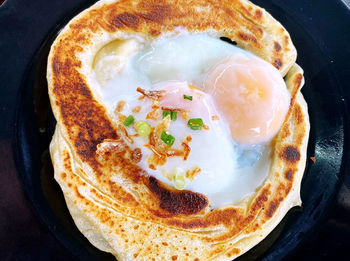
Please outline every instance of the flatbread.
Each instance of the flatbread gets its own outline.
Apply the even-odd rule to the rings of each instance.
[[[119,260],[231,260],[247,251],[263,239],[281,220],[290,208],[301,204],[300,195],[300,185],[305,166],[309,124],[307,106],[299,90],[304,82],[302,69],[295,63],[296,51],[287,31],[263,9],[243,0],[223,1],[177,1],[175,5],[172,1],[102,1],[98,2],[75,17],[61,32],[53,44],[48,59],[47,77],[52,110],[57,121],[56,130],[49,148],[55,172],[55,178],[61,187],[70,212],[78,228],[91,243],[99,249],[113,254]],[[97,147],[104,139],[119,140],[118,126],[113,122],[96,89],[96,81],[89,76],[93,74],[92,65],[96,54],[104,45],[116,39],[124,39],[131,35],[151,39],[161,36],[171,36],[176,34],[179,27],[186,29],[190,33],[205,33],[217,37],[225,37],[237,42],[238,46],[252,52],[274,65],[285,78],[288,89],[291,94],[291,103],[285,122],[273,142],[271,170],[268,177],[255,193],[238,204],[218,209],[211,209],[207,198],[203,195],[189,191],[178,191],[149,176],[132,161],[132,149],[127,147],[123,151],[111,150],[101,156],[97,152]]]

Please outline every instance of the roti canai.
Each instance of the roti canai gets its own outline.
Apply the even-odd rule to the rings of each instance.
[[[119,260],[231,260],[247,251],[263,239],[281,220],[290,208],[301,204],[300,185],[305,166],[306,152],[309,129],[307,106],[300,91],[304,82],[302,69],[296,64],[296,50],[287,31],[265,10],[245,0],[221,1],[139,1],[113,1],[101,0],[75,17],[66,25],[52,45],[48,60],[47,75],[51,105],[57,124],[50,148],[56,179],[62,189],[69,210],[78,228],[91,243],[100,250],[112,253]],[[236,78],[249,86],[241,88],[229,87],[225,90],[225,82],[232,79],[221,77],[224,70],[247,68],[248,72],[259,65],[272,75],[256,73],[250,84],[245,73],[239,72]],[[256,82],[268,81],[280,77],[281,85],[256,87]],[[250,125],[272,114],[258,130]],[[258,114],[260,101],[267,114]],[[241,93],[249,103],[238,103]],[[237,46],[223,42],[220,38],[228,39]],[[245,121],[252,110],[253,121]],[[215,84],[210,80],[214,74]]]

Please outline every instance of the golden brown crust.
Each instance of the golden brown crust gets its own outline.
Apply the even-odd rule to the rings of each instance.
[[[247,1],[206,1],[196,0],[190,5],[185,1],[179,1],[176,5],[169,1],[101,1],[74,19],[65,27],[52,46],[48,62],[48,76],[50,98],[54,114],[58,122],[55,135],[51,144],[51,153],[55,169],[55,177],[62,187],[71,212],[83,213],[84,225],[78,226],[94,245],[112,253],[121,259],[131,260],[135,258],[184,260],[189,259],[230,259],[243,253],[262,239],[259,235],[266,235],[277,223],[290,207],[299,203],[299,186],[304,167],[306,147],[309,127],[306,106],[299,91],[303,83],[302,71],[295,65],[296,52],[287,32],[265,11]],[[136,165],[134,152],[125,145],[126,150],[110,150],[102,154],[96,153],[97,145],[106,140],[119,140],[120,136],[105,107],[101,104],[87,75],[93,59],[83,57],[85,53],[95,53],[107,41],[129,34],[150,38],[173,33],[180,26],[193,33],[207,32],[218,37],[227,37],[271,63],[284,75],[289,70],[286,82],[292,97],[290,108],[283,126],[274,141],[271,172],[267,180],[245,204],[212,210],[205,196],[188,191],[175,191],[150,176]],[[83,231],[91,226],[97,232],[102,245]],[[150,244],[146,241],[160,240],[159,244]],[[99,38],[104,39],[101,44],[96,44]]]

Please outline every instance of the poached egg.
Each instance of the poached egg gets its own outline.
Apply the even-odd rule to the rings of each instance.
[[[154,129],[163,119],[161,111],[174,111],[178,114],[176,120],[171,120],[166,132],[176,139],[170,148],[181,150],[183,141],[189,146],[190,151],[187,157],[167,157],[166,161],[158,165],[153,163],[154,152],[149,147],[149,137],[135,136],[133,144],[128,144],[133,148],[141,148],[142,158],[138,165],[154,177],[171,186],[176,186],[176,178],[181,177],[184,183],[182,188],[204,194],[208,197],[212,208],[216,208],[236,203],[253,193],[261,185],[268,174],[270,166],[270,141],[281,127],[289,107],[290,96],[282,77],[272,65],[250,53],[218,39],[204,34],[192,35],[185,33],[175,37],[162,37],[148,44],[136,38],[121,40],[117,48],[102,48],[96,57],[94,70],[97,79],[100,83],[100,94],[112,118],[122,124],[121,115],[125,117],[132,115],[135,121],[145,121]],[[135,90],[139,87],[149,91],[164,91],[164,95],[156,101],[142,96]],[[203,123],[201,129],[191,129],[188,124],[189,119],[201,119]],[[136,134],[136,129],[132,127],[125,127],[130,134]],[[119,52],[114,51],[119,48]]]

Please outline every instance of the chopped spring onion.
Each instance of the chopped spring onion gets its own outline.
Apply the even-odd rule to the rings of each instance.
[[[177,112],[175,111],[163,110],[163,118],[164,118],[169,115],[170,115],[171,120],[176,120],[177,118]]]
[[[176,189],[181,190],[185,189],[186,185],[186,181],[183,171],[181,169],[177,168],[175,172],[175,175],[173,176],[174,186]]]
[[[161,140],[169,146],[172,146],[175,140],[175,137],[169,134],[167,134],[164,130],[161,134]]]
[[[193,97],[194,96],[185,95],[184,93],[183,97],[184,99],[188,99],[188,100],[192,101]]]
[[[177,112],[175,111],[171,111],[171,120],[175,120],[174,121],[177,119]]]
[[[139,136],[143,136],[144,137],[149,135],[151,131],[151,127],[150,126],[147,122],[143,121],[139,121],[135,123],[135,128]]]
[[[134,117],[131,115],[130,115],[124,120],[123,125],[128,127],[129,126],[134,122]]]
[[[187,124],[188,128],[189,127],[193,130],[201,130],[201,129],[203,125],[203,120],[200,118],[193,118],[189,120]]]
[[[171,118],[171,111],[165,110],[164,109],[162,113],[163,117],[164,118],[169,115],[170,115]]]

